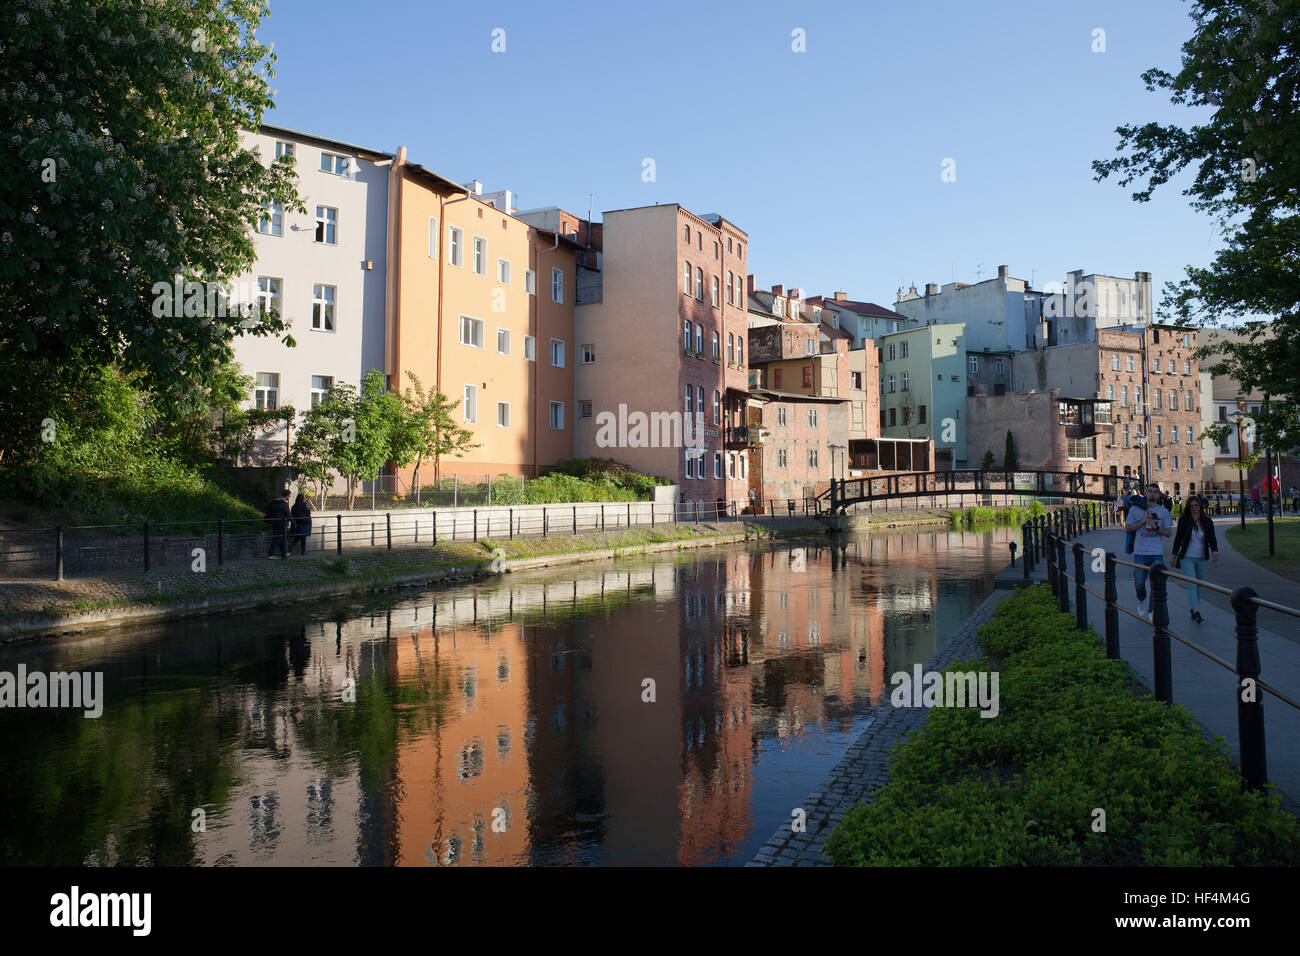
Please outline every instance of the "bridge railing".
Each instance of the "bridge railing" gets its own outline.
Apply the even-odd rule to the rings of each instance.
[[[951,471],[905,472],[832,480],[830,488],[817,498],[835,509],[862,502],[872,502],[904,497],[968,495],[997,495],[1042,498],[1117,499],[1125,479],[1117,475],[1060,471],[1021,471],[964,469]]]
[[[1238,682],[1232,691],[1237,715],[1240,771],[1246,788],[1261,791],[1268,782],[1262,691],[1300,711],[1300,701],[1261,680],[1257,616],[1261,609],[1290,618],[1290,627],[1300,626],[1300,610],[1265,600],[1252,587],[1230,589],[1173,571],[1158,563],[1148,567],[1105,553],[1101,593],[1088,586],[1086,567],[1093,553],[1078,542],[1068,543],[1070,538],[1092,529],[1084,514],[1075,512],[1073,521],[1057,512],[1047,521],[1028,522],[1022,527],[1023,552],[1022,567],[1026,580],[1034,560],[1047,559],[1047,580],[1062,612],[1071,611],[1071,583],[1074,591],[1075,626],[1079,630],[1089,629],[1087,599],[1088,594],[1104,603],[1104,641],[1107,658],[1119,659],[1119,613],[1151,625],[1154,666],[1154,696],[1161,702],[1173,704],[1172,641],[1181,643],[1217,666],[1238,676]],[[1168,583],[1171,579],[1228,596],[1235,618],[1235,664],[1229,662],[1171,629],[1168,608]],[[1116,569],[1121,566],[1148,571],[1152,590],[1152,613],[1150,619],[1118,604]],[[1113,508],[1101,508],[1103,527],[1119,524]],[[1072,571],[1066,552],[1073,554]]]

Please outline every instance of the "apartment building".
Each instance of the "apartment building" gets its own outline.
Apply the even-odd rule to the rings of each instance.
[[[576,421],[575,448],[578,457],[613,457],[644,473],[666,477],[679,484],[681,499],[713,507],[717,501],[745,500],[748,491],[749,445],[743,440],[727,441],[746,420],[746,271],[748,235],[720,215],[699,215],[677,204],[605,211],[600,229],[599,271],[584,270],[582,299],[575,310],[576,336],[593,357],[575,369],[574,394],[581,411]],[[605,424],[621,415],[648,419],[650,428],[615,435]]]
[[[233,342],[234,358],[255,382],[254,403],[259,408],[293,407],[300,413],[316,405],[337,381],[357,386],[368,370],[385,367],[385,303],[388,257],[389,179],[393,154],[271,125],[242,132],[240,141],[268,164],[287,154],[295,161],[305,213],[288,212],[277,204],[268,209],[253,238],[257,254],[255,267],[236,284],[263,309],[276,311],[288,322],[293,348],[278,338],[243,334]],[[257,443],[255,461],[281,461],[296,424],[267,431]]]
[[[573,452],[573,366],[587,358],[575,344],[576,258],[582,248],[570,237],[533,226],[514,215],[514,195],[508,190],[485,195],[477,181],[463,186],[409,160],[400,148],[392,169],[395,243],[385,365],[390,387],[406,390],[413,372],[427,389],[437,389],[459,403],[454,416],[472,431],[477,447],[460,457],[445,458],[422,471],[423,480],[450,475],[478,478],[487,475],[533,476]],[[409,482],[411,467],[402,470],[402,479]]]
[[[906,326],[908,320],[906,316],[873,303],[849,299],[845,291],[837,291],[831,296],[814,296],[807,299],[807,305],[813,308],[815,318],[838,329],[844,330],[853,336],[851,350],[872,348],[874,340],[883,335],[898,331]]]
[[[939,471],[975,467],[979,462],[968,463],[966,432],[966,360],[965,328],[963,324],[944,322],[887,334],[876,340],[880,395],[879,424],[881,437],[889,439],[932,440],[934,444],[934,468]]]

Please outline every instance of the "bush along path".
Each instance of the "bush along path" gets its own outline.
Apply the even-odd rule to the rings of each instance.
[[[327,554],[278,560],[249,560],[208,567],[202,572],[174,569],[52,582],[26,581],[0,585],[0,640],[71,631],[135,620],[208,613],[300,600],[311,600],[577,561],[605,559],[622,554],[779,537],[824,534],[824,528],[814,521],[787,521],[777,528],[728,521],[717,523],[682,524],[509,540],[440,541],[434,546],[369,549],[336,556]]]
[[[1107,660],[1096,632],[1075,630],[1073,616],[1057,611],[1048,588],[1037,585],[1006,599],[978,635],[988,658],[952,664],[951,670],[997,670],[1000,674],[1000,709],[997,718],[985,719],[973,708],[934,708],[923,728],[895,749],[890,779],[871,803],[852,810],[826,841],[826,853],[838,865],[1295,865],[1300,862],[1300,821],[1283,809],[1278,795],[1243,792],[1239,772],[1182,707],[1163,705],[1135,684],[1123,662]]]

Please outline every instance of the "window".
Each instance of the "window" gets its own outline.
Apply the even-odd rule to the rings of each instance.
[[[713,243],[714,255],[715,260],[720,258],[720,244],[716,241]]]
[[[809,428],[816,428],[818,424],[818,412],[816,408],[810,408],[808,411],[808,424]]]
[[[1167,360],[1167,372],[1172,375],[1176,373],[1176,362],[1172,359]]]
[[[584,365],[594,364],[595,360],[595,347],[591,344],[585,344],[580,347],[580,362]]]
[[[460,343],[477,348],[484,348],[484,321],[461,314],[460,319]]]
[[[1129,403],[1129,389],[1127,385],[1121,386],[1121,407],[1128,407]]]
[[[1169,394],[1169,411],[1175,411],[1179,410],[1179,392],[1175,389],[1170,389]]]
[[[429,217],[428,236],[428,258],[436,258],[438,245],[438,221],[437,217]]]
[[[532,270],[528,268],[525,272],[525,293],[529,295],[535,295],[536,291],[536,273]]]
[[[808,466],[809,470],[816,470],[818,466],[818,449],[809,449],[807,454],[808,458]]]
[[[1151,371],[1154,373],[1160,373],[1160,362],[1158,358],[1153,358],[1151,361]]]
[[[888,360],[893,361],[896,356],[896,348],[895,344],[891,343],[888,347]]]
[[[697,267],[695,271],[695,297],[700,301],[704,301],[704,286],[702,269]]]
[[[688,320],[683,320],[683,337],[684,349],[689,352],[693,350],[692,323]]]
[[[1112,356],[1112,371],[1119,371],[1121,367],[1121,359],[1118,353],[1117,353]]]
[[[552,301],[559,304],[564,304],[564,274],[562,269],[556,268],[552,268]]]
[[[535,337],[531,336],[525,336],[524,341],[524,357],[526,361],[535,361]]]
[[[475,274],[482,275],[486,275],[487,253],[487,240],[479,236],[474,236],[473,241],[473,270]]]
[[[317,205],[315,216],[315,242],[326,244],[337,244],[337,222],[338,214],[335,208]]]
[[[1191,333],[1184,333],[1184,348],[1191,348]]]
[[[684,225],[684,240],[688,245],[690,241],[690,229],[689,225]]]
[[[806,354],[810,355],[815,354],[815,343],[814,339],[810,337],[806,341]]]
[[[694,404],[694,393],[692,385],[688,384],[685,387],[684,410],[688,417],[692,413]]]
[[[696,389],[696,405],[697,421],[703,423],[705,392],[704,387],[702,385]]]
[[[927,406],[923,404],[918,406],[918,422],[924,425],[927,421]]]
[[[779,405],[776,410],[777,414],[777,424],[784,427],[787,423],[787,410],[785,405]]]
[[[1153,409],[1159,410],[1163,408],[1163,391],[1157,388],[1152,390],[1151,396]]]
[[[498,328],[497,333],[497,354],[510,355],[510,333],[508,329]]]
[[[782,385],[783,371],[780,367],[773,370],[773,388],[780,389]]]
[[[887,376],[887,389],[888,393],[894,393],[896,390],[896,376],[892,373]]]
[[[449,264],[459,268],[463,266],[463,230],[453,226],[449,228]]]
[[[775,315],[784,317],[784,298],[774,297],[772,310]]]
[[[716,275],[711,278],[711,305],[716,308],[720,307],[720,280]]]
[[[910,373],[906,371],[901,373],[901,391],[908,391],[910,387],[909,382],[909,377]]]
[[[900,342],[900,358],[906,359],[908,356],[909,343],[906,341]]]
[[[1184,395],[1184,408],[1188,411],[1195,411],[1195,404],[1192,391],[1190,390],[1185,390]]]
[[[498,258],[498,282],[509,287],[511,280],[511,263],[506,259]]]
[[[592,410],[592,400],[581,400],[577,402],[578,408],[578,417],[581,419],[590,419],[593,417]]]
[[[1171,430],[1171,444],[1176,444],[1180,443],[1180,429],[1175,425]]]
[[[255,407],[261,410],[274,410],[278,409],[279,373],[256,372]]]
[[[1175,455],[1173,458],[1173,469],[1178,470],[1180,466],[1179,462],[1180,460],[1179,456]]]
[[[734,275],[732,272],[728,271],[727,276],[727,301],[728,305],[735,305]]]
[[[1106,398],[1113,401],[1114,397],[1114,385],[1109,383],[1106,387]]]
[[[1194,444],[1195,442],[1194,434],[1192,426],[1187,426],[1186,435],[1186,439],[1188,444]]]
[[[564,427],[564,403],[553,401],[550,404],[550,428],[561,431]]]
[[[742,336],[737,338],[736,343],[736,361],[738,365],[744,365],[744,360],[743,350],[744,348],[744,337]]]
[[[508,428],[510,424],[510,405],[506,402],[497,402],[497,427]]]
[[[714,478],[724,478],[723,472],[722,455],[721,452],[714,452],[713,458],[714,464]]]
[[[702,325],[697,323],[695,326],[695,351],[701,355],[703,354],[704,349]]]
[[[310,408],[316,408],[326,396],[332,387],[333,383],[333,377],[312,375],[310,385]]]
[[[552,366],[561,368],[565,367],[565,341],[553,338],[550,341],[550,361]]]
[[[996,374],[1000,375],[1004,373],[1004,363],[1002,359],[997,359],[994,364],[995,364],[994,370]]]
[[[1134,386],[1134,406],[1140,408],[1142,404],[1142,391],[1140,386]]]
[[[1130,355],[1126,357],[1126,371],[1131,372],[1135,372],[1135,363],[1134,356]]]
[[[973,374],[978,372],[978,356],[970,356],[968,359],[968,371]]]
[[[349,157],[330,153],[322,152],[320,169],[325,172],[340,176],[349,176],[351,164]]]
[[[693,452],[688,449],[685,453],[685,477],[688,479],[695,477],[695,460]]]
[[[891,427],[896,425],[896,409],[890,407],[889,412],[889,424]]]
[[[275,158],[278,159],[284,156],[291,158],[295,157],[295,144],[282,141],[275,141]]]
[[[258,232],[264,235],[283,236],[283,220],[284,210],[282,204],[275,202],[270,202],[266,208],[266,218],[259,221],[258,226]]]
[[[1159,446],[1163,445],[1163,426],[1157,425],[1156,428],[1156,445]]]
[[[727,360],[729,364],[734,362],[735,358],[735,337],[734,333],[728,333]]]
[[[713,395],[713,424],[717,425],[721,424],[722,410],[721,394],[718,390],[714,390]]]
[[[721,356],[720,336],[718,332],[714,331],[712,334],[712,357],[716,360],[720,360]]]
[[[1164,458],[1157,456],[1156,460],[1156,464],[1157,470],[1164,470]]]
[[[812,366],[801,366],[802,376],[802,386],[808,388],[812,386]]]
[[[1183,366],[1183,375],[1192,375],[1191,363],[1190,361],[1184,361]]]
[[[692,273],[689,261],[683,261],[683,289],[685,295],[692,295],[692,284],[691,277]]]
[[[788,455],[786,449],[777,449],[777,467],[783,469],[788,466]]]
[[[1068,439],[1068,457],[1072,459],[1096,459],[1096,437],[1088,437],[1090,438]]]
[[[264,276],[258,276],[258,284],[257,305],[260,312],[265,315],[273,313],[279,315],[282,309],[281,288],[282,279]]]
[[[335,307],[336,287],[331,285],[313,284],[312,328],[316,330],[329,331],[335,331]]]
[[[463,395],[463,408],[464,420],[469,423],[476,423],[477,419],[477,386],[470,384],[465,384]]]
[[[886,409],[881,409],[879,414],[880,420],[880,427],[883,428],[886,426]]]
[[[851,390],[863,390],[863,373],[854,371],[850,373]]]

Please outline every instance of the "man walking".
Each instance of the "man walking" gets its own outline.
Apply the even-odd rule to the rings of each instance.
[[[274,552],[278,549],[281,559],[288,558],[287,539],[291,517],[291,510],[289,502],[292,493],[289,488],[285,486],[280,497],[270,502],[263,514],[271,528],[271,539],[266,558],[274,558]]]
[[[1164,549],[1164,539],[1173,536],[1172,515],[1161,502],[1163,497],[1157,483],[1151,483],[1146,487],[1145,507],[1131,507],[1125,521],[1125,530],[1135,534],[1133,548],[1134,562],[1141,566],[1134,570],[1135,586],[1138,603],[1138,613],[1148,621],[1152,620],[1153,596],[1149,596],[1147,590],[1148,568],[1156,564],[1163,563]]]

